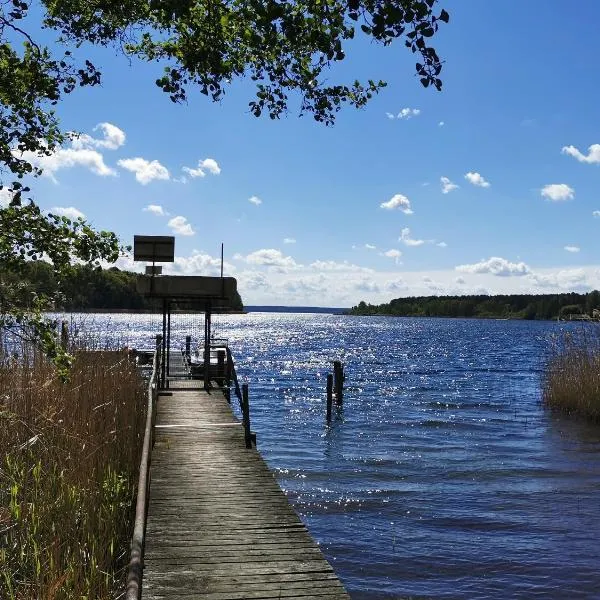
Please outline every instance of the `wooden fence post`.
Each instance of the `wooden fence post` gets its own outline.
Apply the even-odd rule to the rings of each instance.
[[[332,407],[333,385],[333,375],[328,373],[327,378],[327,402],[326,417],[328,424],[331,420],[332,412]]]
[[[245,441],[246,448],[252,448],[252,438],[250,424],[249,406],[248,389],[248,384],[244,383],[242,386],[242,405],[243,421]]]
[[[336,404],[341,405],[343,402],[343,384],[344,378],[342,362],[338,361],[334,361],[334,387],[336,400]]]

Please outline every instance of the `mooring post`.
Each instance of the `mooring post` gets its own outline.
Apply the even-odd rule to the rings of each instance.
[[[244,383],[242,386],[242,406],[243,422],[246,448],[252,448],[252,438],[250,424],[249,406],[248,391],[248,384]]]
[[[217,378],[221,386],[224,386],[225,376],[225,350],[217,350]]]
[[[334,361],[334,387],[336,400],[336,404],[341,405],[343,402],[343,384],[344,378],[342,362],[338,361]]]
[[[186,357],[189,359],[191,356],[191,336],[187,335],[185,339],[185,349]]]
[[[66,351],[68,349],[69,335],[68,326],[68,322],[64,320],[61,323],[61,345],[62,349]]]
[[[328,373],[327,378],[327,403],[326,416],[327,422],[331,422],[332,410],[333,388],[333,375]]]

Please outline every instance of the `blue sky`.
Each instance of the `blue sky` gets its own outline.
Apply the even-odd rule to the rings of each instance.
[[[597,255],[600,224],[600,145],[598,96],[600,73],[595,60],[600,53],[600,2],[581,0],[576,9],[556,0],[442,2],[452,17],[433,40],[444,62],[442,92],[423,89],[414,73],[414,56],[400,44],[385,49],[360,40],[347,49],[347,60],[331,74],[331,79],[386,79],[390,85],[363,110],[344,109],[334,127],[323,127],[307,115],[299,119],[294,100],[287,118],[277,121],[251,116],[246,107],[253,94],[250,82],[235,82],[219,105],[191,92],[188,104],[175,105],[153,84],[162,67],[129,62],[111,50],[90,49],[87,53],[103,71],[103,87],[73,93],[58,109],[64,128],[86,134],[77,142],[44,161],[45,175],[33,182],[34,196],[42,208],[83,215],[97,228],[114,230],[126,244],[136,234],[176,234],[176,262],[166,272],[189,274],[215,274],[222,241],[225,245],[226,274],[235,276],[246,304],[330,305],[349,306],[361,301],[380,302],[407,295],[581,291],[600,288],[600,262]],[[129,259],[121,259],[120,266],[134,268]]]

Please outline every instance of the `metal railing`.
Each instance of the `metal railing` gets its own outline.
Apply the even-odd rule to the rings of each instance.
[[[148,387],[147,413],[139,472],[134,529],[131,544],[131,550],[126,589],[125,600],[137,600],[141,598],[142,585],[144,545],[150,483],[150,469],[151,455],[154,439],[154,427],[156,415],[156,403],[158,395],[158,380],[160,376],[163,359],[162,354],[162,336],[158,335],[156,339],[156,348],[154,353],[153,368]]]
[[[229,388],[232,382],[234,385],[234,391],[239,401],[242,418],[246,448],[252,448],[256,443],[256,435],[251,432],[250,421],[248,390],[248,384],[242,384],[241,390],[231,351],[227,346],[226,351],[227,362],[226,365],[226,382],[229,400]]]

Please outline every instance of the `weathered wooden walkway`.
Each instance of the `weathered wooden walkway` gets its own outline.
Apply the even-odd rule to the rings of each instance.
[[[288,502],[273,475],[256,449],[246,449],[243,429],[220,390],[179,389],[161,392],[158,403],[155,444],[152,456],[150,495],[146,535],[142,599],[204,598],[208,600],[286,598],[338,600],[350,598]],[[180,382],[196,388],[199,382]]]

